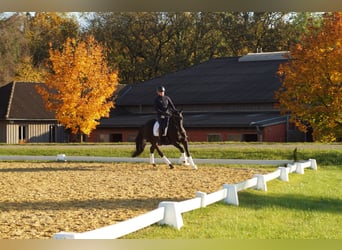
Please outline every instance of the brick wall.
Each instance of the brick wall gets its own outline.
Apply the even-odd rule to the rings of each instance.
[[[265,128],[264,127],[263,137],[263,141],[266,142],[285,142],[286,140],[286,124],[279,124],[277,125],[269,126]]]
[[[208,129],[194,128],[186,128],[188,139],[191,142],[223,141],[258,141],[261,137],[258,138],[256,128],[249,128],[251,129],[244,128],[238,129],[240,128],[231,129],[233,128],[212,128]],[[93,131],[93,132],[87,140],[89,142],[133,142],[138,132],[138,129],[130,128],[118,128],[116,129],[98,129]],[[267,127],[263,129],[262,138],[264,142],[286,142],[286,124],[281,124]]]

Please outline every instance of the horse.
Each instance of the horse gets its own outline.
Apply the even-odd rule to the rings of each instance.
[[[170,170],[174,168],[173,164],[168,159],[159,148],[160,145],[172,145],[176,147],[181,153],[181,155],[178,162],[188,166],[190,165],[195,171],[197,168],[189,152],[186,132],[183,126],[183,117],[182,110],[172,112],[167,130],[166,141],[161,142],[158,136],[154,135],[153,129],[158,119],[152,119],[148,121],[140,128],[135,140],[136,146],[136,150],[132,153],[132,157],[137,157],[143,152],[147,142],[151,142],[150,153],[150,163],[154,166],[156,166],[154,158],[154,152],[156,149],[159,155],[170,168]]]

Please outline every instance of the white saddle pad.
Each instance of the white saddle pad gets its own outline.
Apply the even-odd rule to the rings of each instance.
[[[158,121],[156,121],[153,127],[153,132],[154,136],[159,136],[159,125]]]

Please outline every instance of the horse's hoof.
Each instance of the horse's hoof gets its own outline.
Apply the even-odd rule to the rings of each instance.
[[[169,165],[170,169],[174,169],[174,166],[171,164]]]

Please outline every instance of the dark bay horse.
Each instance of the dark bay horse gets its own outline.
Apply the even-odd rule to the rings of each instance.
[[[153,129],[156,119],[149,120],[148,122],[141,127],[135,140],[136,144],[136,151],[132,155],[133,158],[139,155],[143,152],[147,142],[151,142],[150,153],[150,163],[155,166],[154,156],[154,152],[156,149],[159,155],[171,169],[175,167],[173,165],[158,147],[161,145],[172,145],[180,150],[181,154],[179,161],[186,165],[190,165],[193,169],[197,169],[197,167],[193,161],[188,149],[188,143],[187,139],[186,132],[183,126],[183,116],[182,111],[176,111],[172,113],[167,130],[166,142],[161,143],[159,140],[159,136],[154,136]]]

